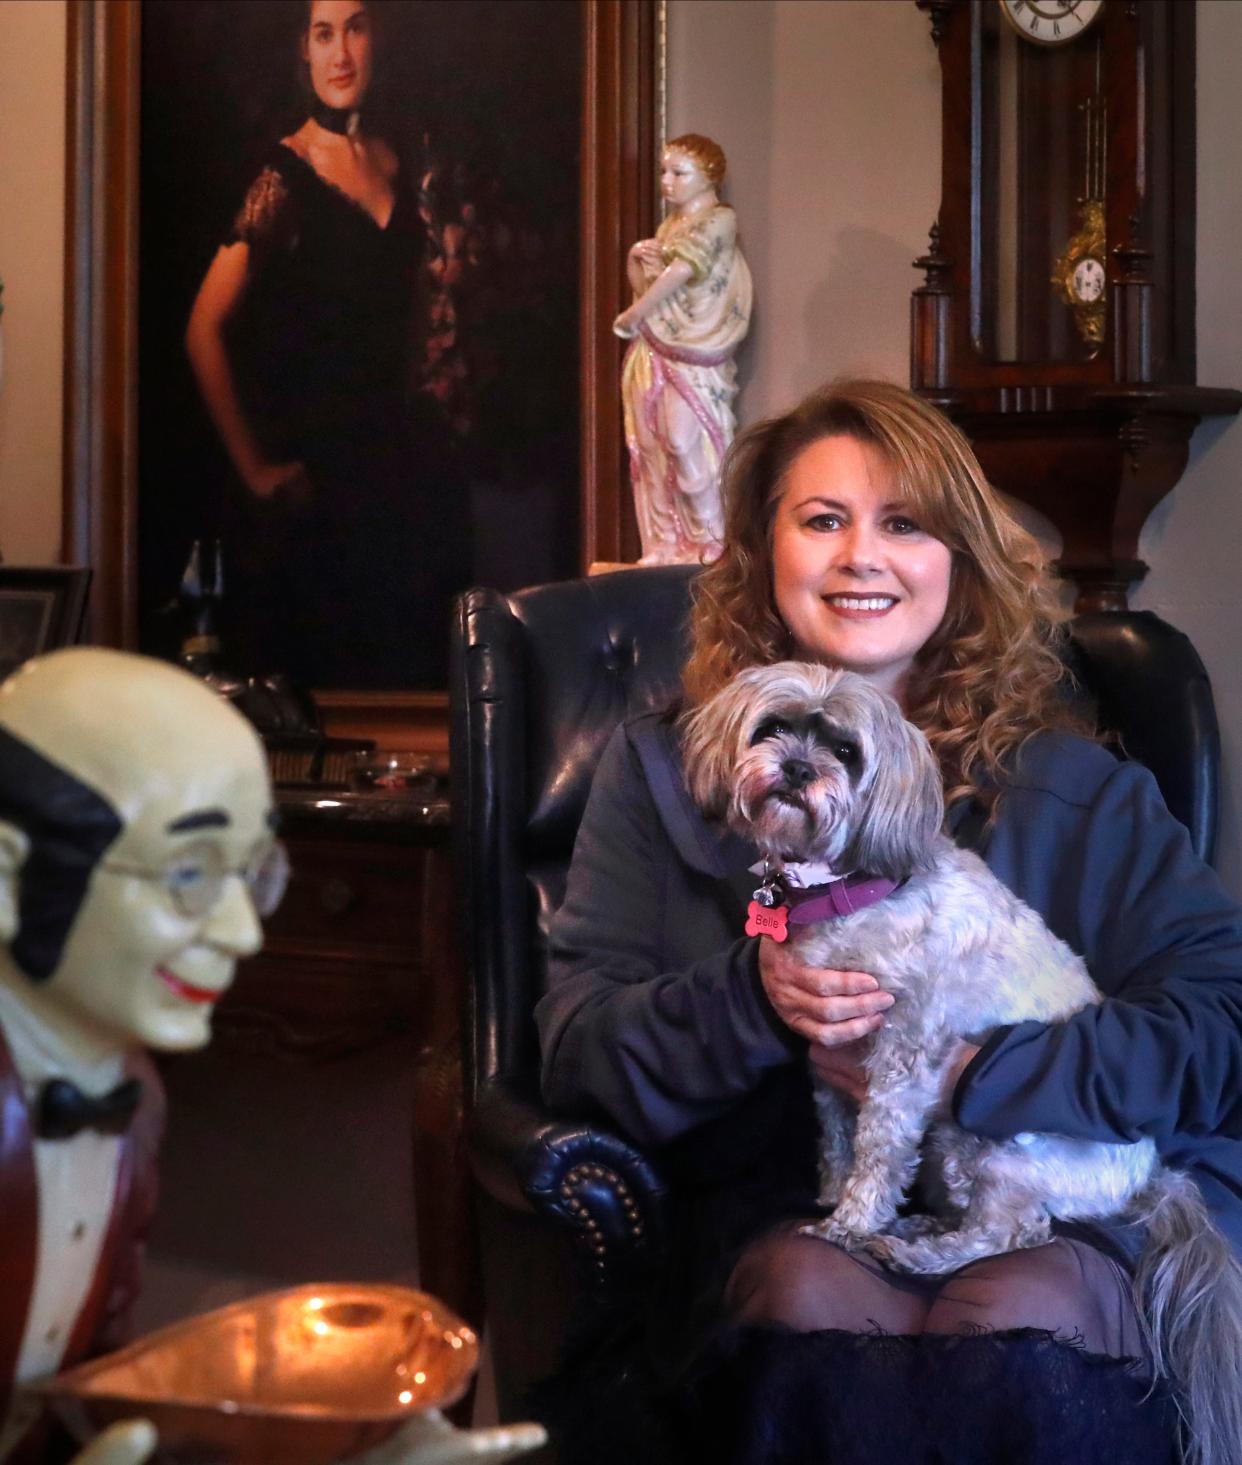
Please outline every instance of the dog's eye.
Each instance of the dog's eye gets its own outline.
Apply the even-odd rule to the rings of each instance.
[[[765,720],[756,729],[751,740],[751,747],[779,736],[792,734],[793,729],[789,724],[779,718],[774,717]]]
[[[860,757],[860,750],[857,744],[846,740],[837,740],[831,746],[832,755],[844,766],[849,767],[856,765]]]

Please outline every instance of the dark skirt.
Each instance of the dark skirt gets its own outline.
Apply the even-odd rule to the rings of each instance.
[[[959,1337],[903,1337],[830,1331],[803,1333],[755,1327],[719,1334],[687,1373],[674,1383],[657,1375],[639,1330],[622,1327],[603,1340],[580,1335],[562,1373],[536,1391],[530,1403],[557,1445],[559,1465],[707,1465],[1009,1465],[1097,1465],[1108,1459],[1131,1465],[1178,1465],[1178,1410],[1170,1395],[1134,1363],[1099,1355],[1037,1329]]]
[[[306,478],[262,501],[236,483],[225,512],[225,642],[232,662],[248,675],[283,673],[307,688],[435,690],[447,686],[447,650],[452,597],[468,584],[470,568],[469,507],[465,485],[447,429],[434,405],[419,401],[380,411],[332,437],[304,435],[296,456],[305,464]]]

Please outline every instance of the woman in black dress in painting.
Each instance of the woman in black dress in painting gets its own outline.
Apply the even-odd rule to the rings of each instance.
[[[199,387],[238,478],[225,515],[226,599],[231,608],[231,648],[250,672],[283,671],[312,686],[442,687],[449,599],[468,577],[466,501],[437,408],[411,392],[415,304],[425,237],[411,182],[391,145],[370,130],[374,14],[367,0],[309,0],[300,49],[310,88],[310,117],[271,150],[203,280],[191,313],[185,342]]]

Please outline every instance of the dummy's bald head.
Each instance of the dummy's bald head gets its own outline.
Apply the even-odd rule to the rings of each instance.
[[[123,832],[146,821],[164,825],[173,817],[208,820],[226,817],[217,805],[215,769],[231,763],[253,766],[261,780],[265,762],[260,742],[244,719],[194,677],[161,661],[97,648],[72,648],[27,663],[0,686],[0,831],[6,824],[29,844],[17,880],[17,923],[8,948],[14,962],[31,980],[44,981],[56,968],[98,861]]]

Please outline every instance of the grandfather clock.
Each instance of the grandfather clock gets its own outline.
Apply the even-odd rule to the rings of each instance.
[[[969,436],[992,483],[1045,514],[1064,536],[1060,570],[1078,585],[1077,610],[1123,609],[1128,588],[1147,572],[1138,555],[1138,537],[1149,512],[1182,476],[1194,428],[1205,415],[1237,413],[1242,392],[1195,384],[1195,5],[1189,0],[916,0],[929,17],[943,72],[942,201],[927,254],[915,263],[927,276],[912,299],[912,387],[947,411]]]

